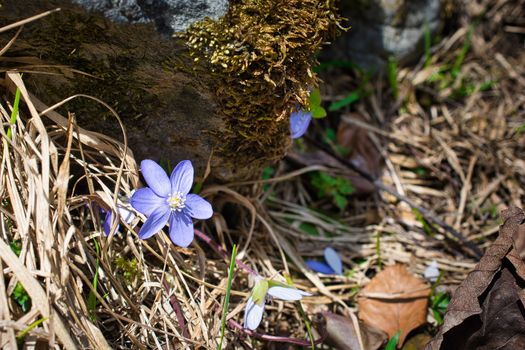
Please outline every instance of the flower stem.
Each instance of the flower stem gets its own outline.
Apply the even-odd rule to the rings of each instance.
[[[235,328],[243,332],[248,335],[259,339],[273,342],[277,342],[288,343],[303,346],[311,346],[312,342],[308,340],[286,337],[269,335],[267,334],[260,334],[255,331],[248,329],[243,328],[240,324],[235,321],[231,319],[228,320],[228,324],[231,328]],[[323,330],[323,335],[319,338],[312,343],[318,345],[319,344],[323,343],[326,337],[327,333]]]
[[[237,252],[237,247],[234,243],[232,250],[227,286],[224,303],[223,313],[221,321],[221,336],[218,350],[222,350],[222,346],[224,337],[226,323],[226,319],[228,311],[230,295],[232,281],[235,264],[235,259]]]
[[[175,294],[172,294],[170,298],[170,303],[175,312],[176,317],[179,324],[182,330],[182,334],[186,339],[190,339],[190,335],[186,326],[184,317],[182,311],[181,307]],[[170,294],[171,287],[169,283],[164,279],[162,281],[164,287],[166,291],[166,293]]]

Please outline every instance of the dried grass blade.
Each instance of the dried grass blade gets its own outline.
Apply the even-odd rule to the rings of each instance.
[[[49,304],[49,300],[40,284],[20,261],[16,255],[12,252],[10,247],[2,240],[0,240],[0,257],[12,270],[16,277],[24,287],[31,298],[35,307],[37,307],[43,317],[48,317],[52,325],[54,331],[66,349],[77,349],[77,346],[71,337],[62,320],[60,315],[55,311],[53,306]]]
[[[25,19],[0,28],[0,33],[10,30],[17,27],[22,26],[33,21],[40,19],[49,15],[53,13],[57,12],[61,10],[60,8],[55,8],[55,9],[47,11],[42,13]]]

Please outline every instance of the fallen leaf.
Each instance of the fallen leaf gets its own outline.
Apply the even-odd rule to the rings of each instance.
[[[366,130],[356,125],[341,121],[338,128],[336,138],[336,144],[351,151],[349,155],[346,158],[355,165],[374,177],[378,177],[381,173],[382,157],[377,148],[370,138]],[[348,118],[366,122],[365,118],[361,114],[353,113],[347,116]]]
[[[382,157],[377,148],[368,135],[367,130],[346,122],[341,121],[338,127],[335,142],[335,147],[338,147],[348,152],[348,154],[338,154],[343,158],[375,178],[379,177],[381,173],[382,163]],[[303,166],[323,165],[340,169],[345,170],[345,175],[351,182],[356,194],[368,194],[376,191],[375,186],[370,182],[328,154],[322,151],[308,153],[302,152],[290,152],[287,157]],[[365,121],[364,117],[356,113],[349,115],[350,118]]]
[[[520,226],[513,236],[514,241],[516,250],[522,259],[525,260],[525,225],[520,225]]]
[[[504,223],[500,229],[498,238],[488,249],[476,267],[461,284],[454,293],[444,318],[444,323],[439,332],[427,346],[428,350],[449,349],[525,349],[525,263],[520,256],[516,243],[521,244],[525,230],[525,216],[522,210],[516,207],[512,207],[502,212]]]
[[[328,312],[324,312],[317,314],[316,319],[324,322],[325,331],[327,335],[323,343],[332,347],[338,350],[359,350],[361,349],[354,324],[350,318]],[[359,327],[364,350],[378,350],[388,339],[386,333],[379,329],[366,325],[359,321]]]
[[[386,267],[382,272],[378,273],[360,293],[358,298],[359,312],[359,317],[367,324],[383,330],[391,337],[395,335],[397,331],[401,331],[399,346],[403,344],[408,333],[412,330],[426,323],[426,318],[428,299],[431,290],[425,281],[411,274],[404,265],[397,264],[395,265]]]

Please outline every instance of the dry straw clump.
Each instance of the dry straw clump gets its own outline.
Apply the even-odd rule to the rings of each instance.
[[[115,210],[139,183],[137,166],[125,143],[81,128],[72,113],[66,118],[54,110],[74,98],[91,98],[86,95],[76,95],[49,108],[27,91],[19,74],[10,70],[2,85],[6,92],[21,91],[21,107],[11,140],[6,134],[12,107],[7,99],[2,102],[0,192],[2,200],[0,208],[0,265],[3,271],[0,275],[0,348],[15,348],[18,342],[70,349],[84,348],[105,349],[153,348],[172,349],[200,347],[212,349],[217,348],[223,299],[226,289],[228,261],[224,254],[215,255],[194,241],[194,249],[177,248],[163,233],[145,241],[138,239],[138,219],[106,237],[102,225],[104,219],[100,209]],[[203,196],[214,197],[214,207],[220,212],[227,206],[235,205],[239,220],[237,230],[230,230],[223,217],[217,213],[211,220],[219,242],[209,245],[220,253],[233,242],[239,242],[239,258],[246,258],[249,251],[253,260],[250,264],[263,275],[274,276],[283,270],[289,272],[284,253],[267,255],[273,248],[251,250],[252,236],[257,237],[258,245],[283,244],[282,238],[258,212],[255,202],[224,186],[212,186],[201,192]],[[238,275],[231,291],[231,310],[227,318],[240,320],[250,281]],[[295,336],[304,338],[304,325],[292,304],[283,308],[267,307],[298,324]],[[24,312],[12,294],[19,282],[30,299],[29,311]],[[233,331],[227,331],[225,340],[239,348],[250,347],[253,340],[240,340]],[[264,236],[264,232],[270,232],[270,238]]]
[[[101,209],[115,210],[117,204],[124,205],[120,198],[128,195],[139,183],[137,166],[131,152],[127,149],[125,133],[121,142],[101,134],[85,130],[75,122],[74,113],[65,118],[56,109],[74,99],[91,98],[94,103],[102,103],[117,118],[116,114],[103,102],[84,95],[73,96],[50,107],[43,104],[25,88],[21,75],[15,71],[7,71],[2,85],[5,98],[0,105],[0,153],[0,315],[0,348],[15,348],[21,343],[70,349],[161,348],[179,349],[183,343],[190,348],[197,344],[211,348],[215,348],[220,319],[220,303],[227,273],[223,260],[206,263],[202,250],[193,251],[175,248],[163,234],[145,242],[138,239],[132,224],[106,237],[101,226]],[[21,94],[20,110],[15,125],[10,124],[13,96],[17,88]],[[24,309],[17,303],[25,297]],[[20,27],[21,22],[3,30]],[[12,137],[5,133],[12,126]],[[1,51],[3,55],[12,42]]]

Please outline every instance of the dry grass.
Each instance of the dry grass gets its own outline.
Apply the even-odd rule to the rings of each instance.
[[[1,101],[0,236],[0,348],[17,348],[17,335],[26,330],[24,344],[48,344],[52,348],[143,349],[217,348],[223,299],[227,282],[228,257],[215,253],[212,246],[197,238],[189,249],[175,247],[164,233],[142,242],[136,235],[141,218],[106,237],[102,229],[100,209],[116,209],[139,183],[137,166],[124,136],[120,141],[81,128],[72,114],[65,117],[57,112],[58,105],[67,105],[69,99],[49,108],[27,91],[17,71],[9,71],[1,85],[7,99]],[[426,208],[484,249],[497,231],[499,222],[492,213],[511,204],[522,207],[525,196],[525,136],[515,130],[525,123],[525,50],[513,52],[507,42],[523,37],[523,26],[516,25],[525,5],[523,1],[487,1],[466,6],[463,22],[467,23],[483,9],[488,13],[472,31],[471,46],[458,74],[475,87],[466,97],[454,97],[459,78],[441,90],[427,79],[461,52],[469,24],[461,25],[433,49],[430,63],[399,71],[401,103],[385,98],[389,87],[377,82],[372,94],[342,115],[342,120],[365,133],[385,162],[380,180]],[[227,251],[235,243],[239,245],[238,258],[263,276],[291,275],[297,286],[316,293],[316,298],[306,298],[303,304],[308,314],[327,309],[348,315],[355,312],[355,295],[384,264],[405,263],[419,275],[434,259],[445,273],[443,284],[452,288],[461,282],[476,262],[438,226],[434,236],[428,235],[422,222],[407,205],[382,192],[351,198],[349,209],[338,217],[319,213],[334,206],[314,199],[303,174],[318,170],[348,174],[345,167],[316,165],[298,169],[283,161],[266,191],[261,190],[265,182],[209,186],[201,193],[213,203],[215,216],[198,227]],[[270,303],[260,329],[268,333],[305,338],[304,322],[292,303]],[[303,259],[321,256],[326,245],[335,247],[352,273],[347,276],[322,277],[305,268]],[[228,318],[241,322],[245,299],[253,281],[239,268],[234,278]],[[238,330],[227,329],[226,340],[230,348],[248,349],[265,347],[264,342],[241,336]],[[16,87],[22,91],[21,108],[12,140],[6,137]],[[20,281],[31,299],[31,310],[24,312],[11,295]],[[340,94],[337,80],[326,84],[326,97]],[[307,223],[316,228],[320,236],[305,235],[301,225]],[[478,88],[489,79],[495,82],[487,92]],[[10,245],[21,248],[17,256]],[[91,98],[79,95],[70,98]]]

